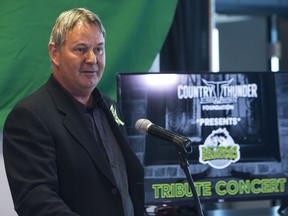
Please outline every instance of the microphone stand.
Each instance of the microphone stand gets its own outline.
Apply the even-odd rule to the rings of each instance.
[[[189,185],[193,195],[195,204],[196,212],[197,216],[204,216],[201,205],[200,200],[197,193],[192,176],[189,171],[189,163],[187,157],[192,151],[192,142],[188,139],[186,139],[183,143],[183,140],[172,140],[174,141],[178,150],[179,156],[179,162],[180,166],[184,172],[188,181]]]

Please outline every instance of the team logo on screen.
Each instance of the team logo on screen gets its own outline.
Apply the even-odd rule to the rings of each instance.
[[[232,163],[233,163],[237,162],[240,158],[240,146],[234,142],[234,141],[230,135],[226,128],[219,128],[219,129],[212,131],[212,132],[206,139],[203,145],[199,145],[199,162],[203,164],[208,164],[212,167],[216,169],[222,169],[227,167]]]

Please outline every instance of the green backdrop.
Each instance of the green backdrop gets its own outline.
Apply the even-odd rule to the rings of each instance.
[[[93,11],[100,16],[107,32],[106,43],[106,67],[104,75],[100,84],[98,87],[113,98],[116,99],[116,72],[144,72],[148,70],[161,47],[165,39],[172,21],[178,0],[68,0],[59,0],[55,1],[47,0],[14,0],[8,1],[0,0],[0,74],[0,128],[2,128],[5,119],[10,110],[20,99],[34,91],[38,88],[47,80],[51,73],[51,67],[47,49],[48,42],[52,26],[56,18],[62,11],[77,7],[84,7]]]

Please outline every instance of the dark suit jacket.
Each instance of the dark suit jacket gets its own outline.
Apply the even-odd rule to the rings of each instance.
[[[95,147],[95,139],[88,131],[80,114],[70,97],[56,81],[52,75],[48,82],[36,92],[19,103],[10,113],[4,125],[3,138],[3,154],[8,180],[16,210],[20,216],[77,216],[119,216],[124,215],[121,197],[111,170]],[[95,89],[93,94],[101,108],[103,109],[122,150],[126,163],[128,175],[129,192],[134,206],[135,216],[143,216],[144,202],[144,189],[143,182],[144,178],[143,167],[130,147],[128,141],[124,126],[118,125],[109,110],[110,105],[116,103]]]

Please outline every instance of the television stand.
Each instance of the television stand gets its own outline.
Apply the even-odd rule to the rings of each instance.
[[[280,201],[280,203],[281,201],[280,206],[278,210],[279,215],[283,215],[282,211],[284,211],[288,206],[288,198],[284,199],[281,199]]]

